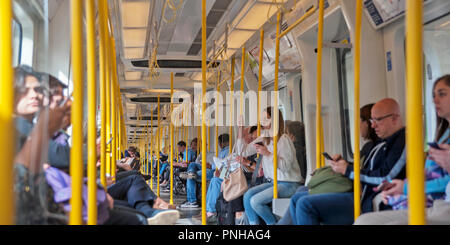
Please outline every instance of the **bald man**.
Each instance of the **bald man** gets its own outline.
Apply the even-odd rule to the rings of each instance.
[[[367,158],[362,165],[360,177],[363,190],[361,198],[361,207],[362,213],[373,212],[373,199],[381,190],[373,190],[383,182],[398,178],[402,179],[406,177],[405,132],[401,117],[398,103],[392,99],[383,99],[374,105],[371,112],[371,117],[370,121],[377,135],[383,140],[374,147]],[[299,225],[316,225],[320,224],[351,225],[354,220],[354,201],[352,192],[344,193],[333,193],[309,195],[306,190],[302,193],[297,193],[291,198],[290,211],[294,224]],[[354,173],[352,164],[343,159],[341,155],[333,155],[334,161],[330,161],[333,171],[342,174],[350,179],[354,180]],[[386,209],[386,205],[379,208]]]

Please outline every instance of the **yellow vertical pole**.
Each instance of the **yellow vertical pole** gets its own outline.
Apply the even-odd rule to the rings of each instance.
[[[231,78],[230,85],[231,83],[230,90],[230,99],[229,97],[230,103],[230,116],[229,137],[230,144],[229,145],[229,154],[232,154],[233,136],[233,120],[234,100],[234,88],[235,68],[235,58],[233,55],[231,65]]]
[[[321,152],[323,147],[322,123],[321,110],[321,101],[322,79],[322,65],[323,43],[323,31],[324,9],[324,0],[319,0],[319,17],[318,40],[318,44],[317,49],[318,47],[317,58],[317,70],[316,75],[317,73],[316,92],[316,167],[318,168],[322,167],[322,161],[323,161]]]
[[[87,53],[88,91],[88,145],[87,149],[88,151],[88,225],[97,225],[97,201],[96,166],[97,161],[96,146],[96,92],[97,88],[96,79],[96,44],[95,13],[95,2],[93,1],[85,0],[85,5],[87,28],[86,32],[87,34]]]
[[[353,39],[355,43],[354,60],[354,94],[355,92],[354,99],[354,144],[355,142],[354,149],[354,217],[355,221],[359,217],[360,213],[360,194],[361,190],[360,181],[360,119],[360,66],[361,60],[361,33],[362,13],[363,9],[362,0],[357,0],[356,5],[356,15],[355,36]]]
[[[206,133],[205,116],[205,112],[206,106],[203,100],[206,93],[206,70],[207,66],[206,61],[207,48],[206,37],[206,0],[202,0],[202,95],[201,99],[202,107],[202,151],[201,149],[202,155],[202,213],[202,225],[206,225],[206,166]]]
[[[116,50],[115,39],[111,36],[110,40],[111,56],[111,113],[111,118],[112,116],[111,125],[112,137],[113,139],[111,143],[111,176],[115,179],[116,171],[117,149],[117,123],[116,119],[117,109],[117,105],[116,101],[118,93],[118,89],[116,67],[117,67],[116,62]]]
[[[149,133],[148,128],[148,122],[147,120],[146,128],[146,132],[145,149],[145,159],[146,157],[145,170],[146,170],[145,173],[147,176],[149,173],[149,168],[148,170],[149,164],[149,149],[148,144],[149,140],[148,131]],[[147,183],[148,185],[148,180]]]
[[[258,83],[258,95],[257,114],[257,123],[258,121],[257,128],[257,133],[258,137],[260,136],[261,128],[260,122],[261,106],[261,101],[260,94],[262,90],[262,81],[263,61],[264,41],[264,30],[265,29],[261,28],[260,35],[260,41],[259,60],[259,64]]]
[[[408,0],[406,7],[406,61],[407,83],[406,97],[407,113],[406,128],[407,162],[408,196],[408,213],[410,225],[426,225],[425,214],[424,165],[422,159],[424,159],[423,152],[423,119],[422,114],[423,108],[422,104],[423,54],[423,1]]]
[[[106,16],[106,0],[98,0],[99,8],[99,18],[100,40],[100,60],[99,64],[100,70],[100,91],[101,113],[101,158],[100,177],[102,185],[106,188],[106,173],[107,157],[106,153],[107,149],[106,143],[107,141],[106,118],[107,116],[106,111],[107,107],[106,106],[107,102],[106,97],[106,87],[107,59],[106,55],[107,51],[106,42],[107,33]]]
[[[168,122],[170,123],[170,205],[173,205],[173,155],[174,137],[174,130],[173,126],[172,121]],[[174,75],[172,71],[171,74],[171,96],[170,115],[172,115],[173,111],[173,104],[172,97],[173,99],[174,80]]]
[[[0,134],[5,140],[0,141],[0,149],[2,157],[2,161],[0,173],[0,200],[1,204],[0,211],[0,225],[14,225],[14,213],[15,213],[13,184],[14,180],[13,175],[13,166],[15,138],[14,131],[10,129],[14,128],[13,114],[14,100],[14,89],[12,61],[12,52],[13,48],[12,43],[12,0],[3,1],[0,10]]]
[[[82,225],[82,195],[83,173],[83,164],[82,160],[83,156],[83,93],[84,86],[83,63],[83,40],[82,19],[83,15],[82,11],[83,7],[83,1],[73,0],[71,2],[71,29],[72,33],[71,40],[73,79],[74,83],[73,94],[74,100],[72,106],[71,116],[73,130],[72,137],[72,144],[70,158],[71,187],[72,191],[72,196],[70,202],[71,208],[69,225]]]
[[[185,137],[186,144],[186,148],[185,152],[186,162],[189,162],[188,157],[188,153],[189,141],[188,143],[189,137],[188,139],[189,135],[189,131],[188,118],[188,110],[184,110],[186,111],[185,114],[186,115],[185,119],[185,123],[186,127],[185,128],[186,132]]]
[[[153,156],[154,144],[153,127],[153,111],[151,108],[151,148],[151,154],[150,171],[150,177],[151,175],[150,182],[150,187],[153,191]]]
[[[215,123],[215,138],[216,142],[215,147],[215,154],[217,158],[219,153],[218,144],[218,138],[219,134],[218,130],[219,110],[219,105],[220,87],[219,85],[220,81],[220,71],[218,72],[217,89],[216,106]]]
[[[276,41],[275,58],[275,73],[274,90],[275,94],[274,99],[274,105],[272,113],[273,123],[272,125],[273,129],[273,159],[274,167],[273,198],[276,199],[278,198],[277,168],[278,162],[277,149],[278,137],[279,137],[278,133],[279,121],[278,123],[279,118],[278,111],[278,93],[279,71],[279,66],[280,44],[280,30],[281,12],[278,12],[277,17]]]
[[[106,25],[107,31],[105,42],[106,49],[107,51],[105,55],[106,55],[106,129],[107,133],[106,136],[107,136],[106,140],[109,142],[111,139],[111,53],[109,52],[111,48],[110,45],[110,35],[108,27]],[[107,176],[111,176],[111,158],[112,146],[112,142],[111,142],[107,146],[106,168],[106,172]],[[109,15],[107,15],[106,23]],[[108,13],[108,11],[105,12]],[[106,8],[107,10],[107,5]]]
[[[241,75],[240,92],[240,116],[244,115],[243,114],[243,107],[244,105],[243,100],[244,86],[244,82],[245,76],[244,78],[245,72],[245,62],[246,50],[244,46],[242,49],[241,72]]]
[[[160,96],[158,93],[158,106],[157,110],[158,112],[157,131],[157,171],[157,195],[159,198],[160,194],[160,142],[161,138],[160,119]]]

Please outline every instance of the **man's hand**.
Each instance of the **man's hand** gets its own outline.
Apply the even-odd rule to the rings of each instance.
[[[381,192],[383,202],[386,204],[387,204],[387,197],[390,196],[394,196],[404,194],[403,190],[404,188],[404,182],[403,180],[395,179],[391,181],[393,182],[392,183],[391,187]]]
[[[114,181],[113,177],[106,177],[106,185],[109,186],[115,183],[115,179]]]
[[[339,160],[334,161],[330,161],[331,163],[331,167],[334,172],[339,173],[345,175],[346,170],[349,164],[348,162],[340,158],[337,155],[332,157],[334,159],[341,159]]]
[[[434,161],[448,172],[450,172],[450,145],[446,144],[440,144],[439,146],[442,150],[431,148],[430,147],[429,154],[429,158]]]
[[[113,209],[114,205],[114,199],[107,193],[106,192],[106,197],[108,201],[109,207],[111,210]]]
[[[220,172],[222,172],[218,169],[214,172],[214,176],[218,178],[220,177]]]

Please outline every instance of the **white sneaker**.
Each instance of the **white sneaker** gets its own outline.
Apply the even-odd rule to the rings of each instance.
[[[173,225],[176,223],[180,216],[180,213],[176,210],[168,210],[159,213],[152,217],[147,219],[148,225]]]
[[[188,202],[186,202],[182,204],[181,203],[180,208],[199,208],[199,207],[198,203],[194,202],[195,203]]]

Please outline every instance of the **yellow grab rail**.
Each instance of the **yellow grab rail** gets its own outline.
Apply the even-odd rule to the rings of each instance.
[[[221,86],[217,85],[217,89],[216,106],[215,123],[215,154],[217,158],[219,153],[218,139],[219,135],[218,128],[219,108],[219,101],[220,91],[220,87]],[[218,73],[218,79],[217,83],[219,83],[220,79],[220,70]],[[208,131],[209,131],[210,126],[209,128],[208,126]],[[209,133],[208,132],[208,137],[209,137]]]
[[[159,198],[160,194],[160,154],[160,142],[161,138],[160,119],[160,94],[158,94],[158,105],[157,112],[158,110],[157,133],[157,173],[157,195]]]
[[[356,15],[355,32],[355,36],[353,39],[355,43],[354,60],[354,121],[355,119],[354,126],[354,217],[355,221],[359,216],[361,207],[360,198],[361,187],[360,184],[360,83],[361,39],[361,33],[362,13],[363,9],[362,0],[357,0],[356,5]]]
[[[70,2],[71,10],[71,32],[72,30],[71,40],[73,80],[73,96],[74,100],[72,106],[71,116],[73,132],[72,133],[72,144],[70,156],[70,164],[71,184],[72,196],[70,200],[70,205],[71,207],[69,225],[80,225],[83,223],[82,216],[82,195],[83,173],[83,106],[83,91],[84,87],[83,62],[83,34],[82,19],[83,15],[82,11],[83,7],[83,1],[73,0]]]
[[[274,90],[275,94],[274,99],[274,106],[272,112],[273,125],[272,123],[273,131],[273,158],[274,170],[273,193],[273,200],[278,198],[277,168],[278,162],[277,149],[278,137],[280,137],[278,134],[279,121],[278,104],[278,97],[279,75],[279,66],[280,44],[280,32],[281,12],[278,12],[277,16],[276,37],[275,61],[275,73]]]
[[[116,100],[118,96],[118,89],[116,67],[117,67],[116,60],[116,49],[115,40],[112,36],[110,39],[111,56],[111,113],[112,117],[111,124],[112,135],[111,150],[111,176],[115,179],[116,171],[117,149],[117,123],[116,119],[117,115],[117,105]]]
[[[264,41],[264,30],[265,29],[261,28],[260,35],[260,43],[259,58],[259,62],[258,81],[258,93],[257,112],[257,133],[258,137],[260,136],[261,128],[260,119],[261,121],[261,101],[260,94],[262,90],[262,81],[263,61]]]
[[[324,0],[319,0],[319,20],[317,48],[318,49],[317,56],[317,69],[316,76],[317,74],[316,89],[316,168],[322,168],[324,160],[322,156],[323,142],[322,126],[321,107],[321,100],[322,78],[322,65],[323,43],[323,38],[324,6]]]
[[[150,112],[151,110],[151,136],[150,134],[151,140],[151,154],[150,171],[150,177],[151,175],[150,182],[150,187],[153,191],[153,158],[154,144],[153,127],[153,111],[151,108]]]
[[[426,225],[425,214],[424,166],[422,160],[424,159],[423,152],[423,119],[422,114],[423,108],[422,104],[423,54],[423,1],[408,0],[406,10],[406,72],[407,76],[406,95],[407,115],[406,122],[407,124],[406,129],[407,163],[408,195],[408,213],[410,225]]]
[[[99,8],[99,15],[100,43],[99,41],[100,47],[99,57],[100,61],[99,63],[100,71],[100,92],[101,114],[101,160],[100,177],[102,185],[106,188],[106,172],[107,158],[106,153],[107,149],[106,142],[107,144],[106,117],[107,117],[106,110],[106,102],[107,104],[106,95],[106,85],[107,61],[106,52],[107,54],[106,40],[107,36],[106,11],[105,9],[107,8],[105,0],[98,0]]]
[[[206,73],[207,64],[206,63],[207,48],[206,37],[206,0],[202,0],[202,95],[201,99],[202,107],[202,150],[201,149],[202,155],[202,206],[201,204],[202,210],[202,225],[206,225],[206,180],[207,182],[206,175],[206,134],[205,115],[206,105],[203,99],[206,93],[207,80]]]
[[[243,100],[244,87],[245,71],[245,60],[246,52],[245,45],[242,49],[242,53],[241,68],[241,73],[240,90],[240,116],[243,116],[244,98]]]
[[[173,153],[174,137],[173,133],[174,129],[173,126],[172,121],[168,122],[170,123],[170,205],[173,205]],[[171,72],[171,100],[170,109],[171,115],[173,112],[173,104],[172,97],[173,99],[174,80],[174,74],[175,73]]]
[[[230,117],[229,136],[229,154],[232,154],[233,136],[233,120],[234,100],[234,88],[235,68],[235,58],[233,55],[231,65],[231,72],[230,91],[230,99],[229,97],[230,103]]]
[[[97,161],[96,146],[96,95],[97,88],[96,73],[96,43],[95,12],[95,1],[84,0],[85,5],[87,29],[86,31],[87,37],[87,64],[88,80],[87,84],[88,102],[88,140],[87,144],[88,156],[88,165],[87,163],[88,171],[88,225],[97,225],[97,200],[96,165]]]
[[[13,225],[15,209],[14,202],[14,180],[13,173],[15,137],[15,130],[11,130],[14,126],[13,116],[14,98],[14,80],[12,60],[12,52],[13,48],[12,41],[12,0],[7,0],[1,2],[0,15],[0,134],[5,140],[0,141],[0,147],[2,155],[2,161],[0,173],[0,199],[1,203],[0,212],[0,225]]]

